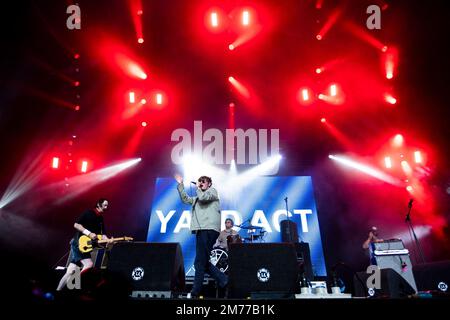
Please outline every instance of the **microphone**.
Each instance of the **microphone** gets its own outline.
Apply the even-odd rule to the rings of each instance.
[[[288,197],[286,197],[285,196],[284,201],[287,201],[288,199]]]

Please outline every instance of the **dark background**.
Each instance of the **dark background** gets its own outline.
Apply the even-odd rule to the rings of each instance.
[[[383,237],[393,237],[407,231],[404,219],[410,195],[402,188],[397,188],[339,166],[327,158],[329,154],[350,152],[370,161],[394,133],[402,132],[411,145],[423,146],[429,153],[430,175],[422,181],[429,195],[412,210],[415,224],[437,226],[422,240],[428,262],[449,258],[449,172],[448,79],[449,69],[448,28],[449,14],[443,1],[420,3],[408,1],[387,1],[388,7],[382,14],[382,30],[366,31],[384,43],[394,44],[400,51],[396,78],[387,82],[380,66],[380,52],[349,33],[343,26],[347,20],[365,29],[366,9],[373,1],[325,1],[321,11],[314,8],[315,1],[210,2],[206,1],[143,1],[143,17],[144,45],[137,44],[128,1],[78,1],[82,11],[82,30],[71,31],[66,28],[66,8],[70,1],[29,1],[5,2],[0,11],[1,48],[0,70],[0,144],[1,148],[0,193],[8,187],[15,174],[23,172],[35,159],[42,178],[28,192],[0,210],[0,236],[2,255],[7,258],[9,268],[23,271],[22,280],[32,279],[54,266],[67,250],[76,217],[100,197],[110,198],[110,209],[105,218],[110,235],[130,235],[139,240],[146,239],[155,176],[172,176],[177,169],[170,161],[170,133],[177,128],[193,129],[193,120],[202,120],[204,128],[226,128],[228,123],[228,103],[236,103],[236,128],[280,128],[280,146],[283,159],[278,175],[312,175],[314,185],[325,256],[328,268],[341,260],[356,270],[365,268],[368,260],[361,246],[371,225],[377,225]],[[139,165],[71,200],[54,204],[72,189],[43,191],[42,187],[62,180],[64,175],[47,170],[53,153],[66,153],[71,135],[77,136],[71,149],[75,157],[87,154],[95,160],[95,169],[125,158],[123,151],[143,120],[150,122],[133,157],[143,157]],[[228,9],[248,5],[259,9],[263,31],[252,40],[231,53],[226,49],[234,34],[211,35],[202,24],[203,14],[214,3]],[[150,90],[155,87],[165,87],[170,102],[161,110],[148,110],[126,120],[121,119],[126,91],[140,86]],[[331,81],[338,81],[346,93],[346,102],[340,107],[318,102],[307,108],[300,107],[295,100],[296,91],[303,83],[321,91]],[[114,69],[108,55],[108,43],[116,43],[130,52],[149,70],[148,82],[133,80]],[[240,99],[228,84],[227,77],[231,74],[246,82],[258,98],[247,101]],[[314,36],[335,8],[343,8],[342,16],[323,41],[317,41]],[[324,116],[348,138],[355,148],[348,150],[328,133],[318,119]],[[380,98],[384,87],[392,88],[399,101],[395,107],[389,106]],[[320,76],[313,74],[316,66],[334,59],[342,60],[337,66]],[[79,89],[64,80],[64,75],[81,82]],[[77,113],[69,107],[79,103],[82,108]],[[73,58],[74,52],[80,54],[78,61]]]

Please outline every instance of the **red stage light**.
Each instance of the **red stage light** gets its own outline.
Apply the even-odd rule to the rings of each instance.
[[[323,68],[316,68],[315,72],[318,74],[321,74],[319,73],[323,72]]]
[[[157,105],[161,105],[163,102],[163,95],[161,93],[157,93],[156,96],[156,103]]]
[[[247,26],[249,25],[250,21],[250,16],[249,11],[246,11],[246,10],[242,12],[242,25]]]
[[[388,169],[392,168],[392,162],[390,157],[386,157],[384,158],[385,166]]]
[[[75,53],[73,57],[75,58],[73,59],[79,59],[80,58],[80,54],[76,53]]]
[[[218,16],[217,12],[212,12],[210,18],[211,18],[210,23],[211,21],[211,26],[215,28],[219,27]]]
[[[321,120],[321,123],[326,123],[326,118],[321,118],[320,122]]]
[[[387,52],[388,51],[388,47],[387,46],[383,46],[381,50],[383,52]]]
[[[336,84],[332,84],[331,86],[330,84],[330,96],[335,97],[337,94],[337,88]]]
[[[309,94],[308,89],[302,89],[302,97],[303,101],[308,101],[309,99]]]
[[[409,185],[406,187],[406,189],[408,192],[412,192],[413,191],[413,187]]]
[[[131,103],[135,103],[136,99],[135,98],[135,92],[131,91],[130,93],[129,91],[129,102]]]
[[[58,157],[53,157],[52,162],[52,167],[53,169],[57,169],[59,168],[59,164],[60,160]]]
[[[229,107],[231,108],[235,107],[235,105],[232,101],[230,104],[229,102]]]
[[[317,36],[316,34],[316,39],[318,40],[322,40],[322,35],[318,34]]]
[[[81,172],[86,173],[88,169],[88,162],[86,161],[82,161],[81,166]]]
[[[422,156],[420,151],[415,151],[414,154],[415,163],[422,163]]]
[[[143,10],[138,10],[137,13],[138,17],[139,16],[143,14]]]
[[[228,47],[230,51],[234,50],[235,48],[236,47],[232,44],[231,43]]]
[[[402,135],[400,134],[396,134],[394,137],[392,142],[395,147],[401,147],[403,145],[404,141],[404,139]],[[403,155],[400,156],[403,157]]]
[[[144,127],[148,126],[147,125],[147,122],[143,121],[142,123],[141,121],[141,126]]]
[[[139,44],[140,44],[144,43],[144,39],[141,37],[139,38],[137,39],[139,40],[137,40]]]
[[[79,111],[80,110],[80,106],[78,105],[77,104],[74,108],[75,111]]]
[[[384,97],[386,102],[393,105],[397,103],[397,99],[391,95],[389,94],[385,94],[385,96]]]
[[[77,87],[81,84],[80,83],[79,81],[75,81],[74,84],[75,87]]]
[[[231,84],[233,81],[235,81],[234,77],[230,76],[229,75],[228,80]]]
[[[147,103],[146,99],[141,99],[141,104],[144,105]]]

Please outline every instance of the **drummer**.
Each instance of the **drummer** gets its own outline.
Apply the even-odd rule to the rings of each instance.
[[[232,240],[233,241],[230,242],[234,242],[233,239],[235,239],[239,238],[238,232],[233,229],[234,223],[232,219],[228,218],[225,221],[225,229],[221,231],[218,237],[214,246],[214,248],[220,248],[226,250],[228,250],[228,243],[227,239],[230,235]]]

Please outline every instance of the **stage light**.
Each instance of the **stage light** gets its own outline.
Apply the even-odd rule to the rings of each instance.
[[[326,122],[326,118],[321,118],[320,122],[321,120],[321,123],[325,123]]]
[[[236,47],[232,44],[231,43],[228,47],[230,51],[234,50],[235,48]]]
[[[318,34],[317,36],[316,34],[316,39],[318,40],[322,40],[322,35]]]
[[[136,99],[135,98],[135,92],[131,91],[129,93],[129,102],[131,103],[135,103]]]
[[[59,167],[60,159],[57,157],[53,157],[52,162],[52,168],[54,169],[58,169]]]
[[[75,53],[73,57],[75,58],[73,59],[79,59],[80,58],[80,54],[76,53]]]
[[[316,68],[315,72],[318,74],[322,73],[323,72],[323,68],[322,67],[320,68]]]
[[[80,110],[80,106],[78,105],[77,104],[74,108],[75,111],[79,111]]]
[[[415,163],[422,163],[422,156],[420,151],[415,151],[414,154]]]
[[[144,105],[147,103],[146,99],[141,99],[141,104]]]
[[[141,37],[139,38],[138,39],[138,43],[140,44],[144,43],[144,39]]]
[[[137,13],[138,16],[141,16],[143,14],[143,10],[138,10]]]
[[[385,166],[388,169],[392,168],[392,162],[390,157],[386,157],[384,158]]]
[[[229,107],[232,108],[236,107],[235,106],[235,105],[232,101],[230,104],[229,102]]]
[[[231,84],[233,81],[235,81],[234,77],[230,76],[229,75],[228,80]]]
[[[397,103],[397,99],[393,97],[393,96],[389,94],[385,94],[385,96],[384,97],[386,102],[388,102],[388,103],[393,105]]]
[[[397,147],[401,147],[404,143],[404,137],[400,134],[396,134],[393,139],[392,142],[393,146]],[[403,157],[403,155],[400,156]]]
[[[156,96],[156,104],[158,105],[162,105],[163,101],[163,95],[161,93],[157,93]]]
[[[242,83],[234,78],[235,77],[230,76],[228,79],[228,80],[237,91],[240,94],[245,98],[249,100],[251,95],[249,89]]]
[[[248,26],[250,21],[250,16],[248,11],[243,11],[242,16],[242,23],[244,26]]]
[[[212,12],[210,18],[211,16],[211,26],[215,28],[218,27],[219,23],[218,20],[218,16],[217,12]]]
[[[142,123],[141,121],[141,126],[144,127],[148,126],[147,125],[147,122],[143,121]]]
[[[332,84],[331,86],[330,84],[330,96],[335,97],[337,94],[337,88],[336,84]]]
[[[413,187],[409,185],[406,187],[406,189],[408,192],[412,192],[413,191]]]
[[[381,51],[385,53],[386,52],[388,51],[388,46],[383,46],[381,50]]]
[[[308,101],[309,99],[309,94],[308,89],[302,89],[302,97],[303,101]]]
[[[86,173],[88,169],[88,162],[86,161],[82,161],[81,166],[81,172]]]
[[[75,87],[77,87],[81,84],[80,83],[79,81],[75,81],[74,84]]]

